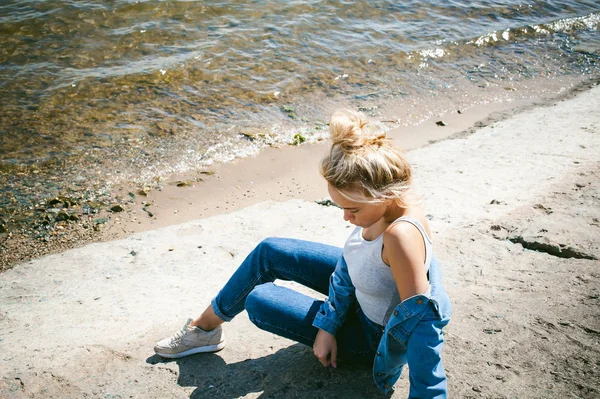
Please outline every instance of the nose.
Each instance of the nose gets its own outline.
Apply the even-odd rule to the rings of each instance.
[[[345,221],[350,221],[352,220],[354,216],[353,215],[350,211],[346,210],[344,210],[344,216],[343,216]]]

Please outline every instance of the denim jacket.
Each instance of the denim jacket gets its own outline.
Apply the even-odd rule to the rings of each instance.
[[[450,321],[451,307],[449,299],[441,281],[441,270],[438,261],[433,256],[428,275],[431,288],[430,295],[416,295],[403,301],[396,306],[386,325],[377,350],[373,366],[373,377],[378,387],[385,393],[389,392],[400,377],[404,365],[408,364],[410,371],[409,375],[410,387],[409,398],[446,398],[446,379],[441,359],[441,352],[444,340],[441,329]],[[330,279],[329,297],[321,307],[314,320],[313,325],[334,335],[342,324],[356,300],[354,293],[355,289],[348,273],[346,262],[342,259],[338,264]]]

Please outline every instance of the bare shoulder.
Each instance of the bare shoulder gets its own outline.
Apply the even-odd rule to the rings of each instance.
[[[427,217],[425,211],[420,207],[415,207],[410,209],[410,213],[405,216],[409,216],[412,218],[417,220],[424,228],[427,234],[431,239],[433,237],[432,236]]]
[[[413,224],[407,221],[397,221],[388,227],[385,232],[390,238],[401,238],[407,236],[406,239],[412,236],[417,238],[422,237],[417,227]],[[429,237],[432,238],[431,230],[430,230],[426,215],[424,211],[421,207],[411,207],[403,216],[412,218],[420,223]]]
[[[422,262],[424,255],[424,248],[423,239],[418,229],[410,223],[406,222],[397,222],[388,227],[384,233],[383,240],[384,247],[382,253],[382,259],[386,264],[391,265],[393,260],[399,261],[398,263],[404,265]]]
[[[422,242],[422,238],[418,229],[412,224],[408,222],[397,222],[388,227],[384,233],[384,245],[391,245],[399,249],[410,248],[416,243]]]

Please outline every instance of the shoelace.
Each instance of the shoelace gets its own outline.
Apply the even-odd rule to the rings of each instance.
[[[187,332],[186,326],[183,327],[183,328],[174,334],[171,341],[173,344],[177,344],[181,342],[181,341],[186,334]]]

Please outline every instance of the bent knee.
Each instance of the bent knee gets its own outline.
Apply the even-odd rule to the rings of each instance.
[[[264,283],[255,287],[248,295],[245,302],[245,307],[247,312],[250,319],[255,319],[269,306],[270,300],[272,296],[272,292],[276,286],[272,283]]]
[[[283,241],[281,238],[273,237],[269,237],[264,239],[257,245],[257,249],[260,249],[261,251],[272,252],[278,252],[281,250]]]

